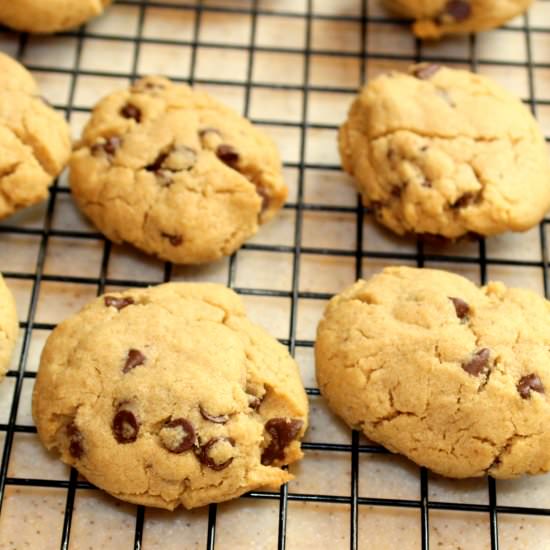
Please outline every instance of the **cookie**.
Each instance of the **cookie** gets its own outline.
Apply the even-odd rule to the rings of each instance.
[[[360,281],[330,301],[318,329],[316,348],[316,365],[319,387],[330,406],[351,427],[362,430],[368,438],[444,476],[456,478],[474,477],[489,474],[496,478],[512,478],[526,473],[539,474],[550,470],[550,303],[531,291],[506,288],[502,283],[490,283],[482,288],[457,275],[442,271],[393,266],[367,281]]]
[[[4,281],[0,273],[0,379],[3,378],[9,367],[9,364],[17,338],[19,328],[17,315],[14,298]]]
[[[416,20],[413,26],[413,31],[418,38],[429,39],[439,39],[442,35],[472,33],[492,29],[500,26],[526,11],[534,0],[425,0],[420,2],[416,0],[384,0],[385,5],[392,11],[405,17]]]
[[[64,167],[70,155],[71,145],[68,126],[64,119],[40,98],[36,83],[30,74],[14,60],[0,52],[0,220],[21,209],[43,201],[47,196],[48,188]]]
[[[82,210],[109,239],[117,243],[126,242],[146,252],[179,264],[194,264],[214,261],[235,251],[281,208],[287,195],[278,151],[270,138],[236,113],[204,93],[159,77],[148,77],[139,81],[129,90],[116,92],[103,99],[95,108],[91,119],[84,131],[81,144],[71,159],[71,186],[74,198]]]
[[[52,33],[76,27],[94,17],[99,16],[112,0],[5,0],[0,3],[0,23],[17,30],[34,33]]]
[[[191,508],[234,498],[248,491],[263,487],[275,490],[293,477],[282,467],[302,458],[299,441],[307,428],[308,404],[296,364],[284,346],[248,320],[238,295],[220,285],[173,283],[147,289],[108,294],[95,300],[74,317],[60,324],[48,339],[42,357],[33,396],[33,414],[40,438],[48,449],[57,451],[65,463],[75,466],[89,481],[122,500],[168,509],[181,505]]]
[[[399,235],[409,233],[438,235],[452,240],[469,233],[488,236],[508,231],[525,231],[538,223],[550,206],[550,162],[544,137],[526,106],[488,78],[465,71],[451,69],[432,64],[421,64],[410,68],[409,74],[394,72],[376,78],[365,87],[352,105],[347,120],[340,129],[339,144],[343,168],[354,177],[365,205],[372,208],[377,220]]]

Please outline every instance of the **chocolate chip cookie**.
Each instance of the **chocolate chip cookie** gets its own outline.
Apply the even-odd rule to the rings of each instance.
[[[112,0],[2,0],[0,4],[0,23],[9,27],[22,31],[34,33],[51,33],[76,27],[90,19],[101,14],[105,8],[110,4]]]
[[[84,132],[81,144],[71,159],[71,186],[74,198],[82,210],[107,237],[115,242],[127,242],[146,252],[176,263],[191,264],[210,262],[235,251],[281,208],[287,195],[278,151],[270,138],[236,113],[204,93],[159,77],[146,77],[127,90],[113,93],[98,104]]]
[[[293,477],[282,467],[302,458],[299,441],[307,428],[308,403],[295,362],[283,346],[248,320],[238,295],[220,285],[172,283],[148,289],[106,294],[57,327],[48,340],[43,352],[33,397],[33,413],[40,438],[48,449],[57,451],[63,461],[76,467],[89,481],[117,497],[127,501],[169,509],[182,505],[191,508],[234,498],[250,490],[264,487],[275,489]]]
[[[354,177],[365,205],[372,208],[377,219],[398,234],[412,233],[438,235],[452,240],[472,232],[487,236],[508,231],[525,231],[538,223],[550,206],[550,162],[544,137],[529,110],[517,99],[486,77],[433,64],[412,66],[408,74],[393,72],[376,78],[365,87],[353,104],[339,135],[340,152],[344,169]]]
[[[428,39],[437,39],[446,34],[459,34],[477,32],[496,28],[524,12],[532,4],[534,0],[426,0],[422,1],[414,0],[383,0],[388,8],[398,14],[416,21],[413,26],[413,31],[417,37]]]
[[[36,83],[28,71],[13,59],[0,53],[0,220],[23,208],[43,201],[47,196],[48,188],[67,163],[71,149],[71,144],[68,125],[60,114],[56,112],[40,97]]]
[[[550,303],[531,291],[506,288],[502,283],[490,283],[482,289],[456,274],[433,270],[396,267],[388,268],[368,281],[361,281],[332,299],[319,326],[316,347],[316,366],[319,386],[330,407],[352,427],[362,430],[367,437],[444,476],[462,478],[489,475],[498,478],[512,478],[526,473],[537,474],[550,471]]]
[[[18,319],[14,299],[4,280],[0,273],[0,379],[2,379],[8,369],[9,364],[18,334]]]

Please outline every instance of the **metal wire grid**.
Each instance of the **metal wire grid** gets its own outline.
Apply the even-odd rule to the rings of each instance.
[[[119,4],[139,7],[137,34],[132,37],[97,35],[83,27],[65,35],[75,37],[77,42],[74,66],[69,69],[30,66],[31,70],[65,73],[71,77],[70,89],[67,104],[55,106],[64,110],[68,120],[74,111],[89,111],[74,105],[77,76],[112,76],[134,80],[139,77],[138,68],[141,45],[150,42],[191,47],[190,83],[211,84],[245,87],[244,115],[249,115],[251,90],[254,86],[302,91],[302,118],[300,123],[253,120],[260,124],[298,127],[300,134],[300,154],[298,162],[285,164],[298,172],[298,200],[284,207],[297,213],[293,246],[246,244],[243,249],[293,254],[292,288],[290,292],[267,289],[235,288],[235,275],[239,254],[230,257],[227,284],[242,294],[291,298],[291,311],[288,338],[281,340],[294,353],[297,347],[313,347],[313,341],[296,339],[298,302],[302,299],[327,300],[330,294],[299,291],[300,259],[302,254],[354,257],[356,277],[361,277],[364,257],[385,260],[414,261],[421,267],[427,261],[478,265],[482,282],[487,280],[487,265],[531,266],[542,269],[545,293],[548,297],[548,262],[545,227],[550,221],[546,218],[540,225],[541,261],[487,258],[484,239],[478,241],[479,257],[426,254],[422,242],[418,242],[414,253],[369,251],[363,247],[364,218],[373,215],[357,198],[356,208],[306,203],[304,199],[304,176],[306,169],[339,170],[337,165],[318,165],[306,162],[306,144],[308,128],[335,129],[333,125],[307,123],[308,93],[312,91],[349,92],[348,88],[326,88],[310,84],[310,70],[312,22],[317,19],[334,19],[360,22],[362,53],[314,50],[317,55],[359,57],[361,82],[366,81],[366,58],[409,62],[422,60],[469,64],[473,71],[481,64],[526,67],[528,76],[529,93],[528,102],[535,115],[539,104],[550,105],[550,101],[535,98],[534,68],[550,69],[550,63],[533,63],[531,32],[550,33],[550,28],[530,26],[528,14],[519,30],[524,34],[527,57],[526,62],[478,59],[476,37],[470,36],[468,59],[432,57],[422,54],[422,43],[416,41],[415,56],[369,53],[367,47],[368,23],[404,24],[397,20],[369,15],[369,1],[363,0],[360,16],[324,16],[314,12],[313,0],[307,0],[305,13],[274,11],[260,8],[259,0],[251,0],[246,7],[207,6],[200,0],[195,4],[188,4],[183,0],[178,4],[152,0],[117,0]],[[26,322],[22,322],[23,339],[18,368],[7,374],[16,380],[8,424],[0,424],[5,440],[0,471],[0,508],[3,503],[6,485],[17,486],[68,489],[60,545],[61,550],[69,549],[73,508],[77,489],[94,489],[91,484],[78,480],[77,471],[72,469],[68,481],[8,477],[8,466],[15,433],[37,433],[34,427],[18,425],[16,420],[24,379],[35,379],[35,373],[25,371],[33,329],[51,330],[55,325],[34,321],[42,281],[96,285],[98,295],[108,286],[145,286],[158,283],[107,277],[112,245],[96,232],[53,229],[52,218],[57,197],[69,191],[56,183],[51,189],[43,227],[31,228],[12,225],[9,220],[0,225],[0,250],[3,235],[33,235],[41,240],[34,272],[5,271],[6,278],[32,281],[32,289]],[[305,501],[348,505],[350,509],[350,549],[370,548],[368,533],[358,533],[358,511],[360,506],[389,507],[420,510],[421,532],[420,546],[424,550],[429,548],[429,514],[432,509],[484,513],[489,515],[491,550],[499,549],[498,513],[531,516],[550,516],[550,509],[498,505],[495,480],[488,478],[488,504],[468,504],[428,500],[428,472],[422,468],[420,475],[420,499],[370,498],[360,497],[358,489],[360,453],[388,453],[384,448],[360,443],[358,432],[353,432],[350,444],[307,442],[302,445],[305,451],[345,452],[351,455],[351,484],[349,496],[291,493],[285,485],[279,493],[253,492],[243,498],[279,500],[278,549],[285,549],[288,501]],[[305,21],[306,46],[299,52],[304,56],[303,85],[265,84],[253,82],[254,52],[261,51],[284,53],[298,50],[281,47],[261,47],[256,44],[257,19],[259,15],[301,18]],[[77,239],[100,239],[104,241],[100,277],[61,276],[44,274],[44,266],[49,237],[65,237]],[[302,246],[303,213],[308,211],[352,213],[356,215],[356,249],[348,250]],[[198,46],[238,49],[248,51],[248,63],[245,83],[195,78]],[[131,72],[106,73],[81,69],[83,42],[87,37],[129,42],[135,45]],[[192,39],[188,41],[150,39],[143,36],[145,9],[150,6],[195,11],[195,18]],[[207,12],[249,14],[252,19],[248,46],[209,44],[199,40],[202,15]],[[210,505],[208,516],[207,549],[215,549],[217,505]],[[136,512],[134,546],[136,550],[142,547],[145,510],[139,505]],[[27,46],[27,35],[19,34],[17,57],[22,59]],[[171,280],[172,266],[167,262],[164,269],[164,281]],[[308,395],[317,396],[320,392],[315,388],[307,388]]]

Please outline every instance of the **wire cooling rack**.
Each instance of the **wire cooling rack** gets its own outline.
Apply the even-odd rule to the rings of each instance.
[[[300,336],[299,319],[301,304],[328,301],[332,292],[304,289],[300,282],[305,258],[344,259],[354,265],[351,279],[361,277],[368,262],[434,264],[453,270],[478,270],[478,280],[485,283],[492,268],[528,270],[540,278],[540,289],[548,295],[547,219],[530,235],[536,242],[536,255],[491,253],[484,239],[466,246],[433,250],[420,242],[405,247],[388,238],[385,246],[371,246],[379,229],[369,222],[373,216],[357,199],[317,201],[308,199],[309,175],[329,178],[340,173],[338,163],[309,156],[309,143],[324,133],[331,136],[330,148],[335,148],[336,122],[311,117],[313,94],[340,94],[349,103],[359,84],[369,79],[372,63],[385,69],[423,60],[442,62],[478,70],[486,69],[502,73],[522,72],[525,92],[520,92],[535,114],[550,107],[550,86],[536,80],[550,70],[550,0],[539,0],[536,6],[541,17],[531,23],[528,15],[497,32],[502,46],[515,40],[514,54],[507,58],[510,48],[487,49],[484,39],[474,36],[450,41],[457,49],[428,46],[411,38],[403,22],[386,17],[374,1],[297,0],[293,1],[250,0],[202,1],[118,0],[111,12],[132,13],[134,29],[125,27],[123,34],[92,24],[45,40],[41,52],[71,42],[75,54],[68,64],[57,47],[50,56],[32,57],[34,37],[0,30],[0,46],[25,63],[37,77],[60,76],[68,83],[66,101],[53,101],[71,122],[90,111],[76,99],[82,82],[101,77],[119,79],[122,85],[146,72],[145,51],[154,46],[189,52],[187,73],[174,78],[201,86],[215,85],[243,92],[243,113],[275,131],[292,131],[297,138],[297,153],[284,164],[296,177],[296,194],[284,208],[294,219],[293,232],[286,244],[250,242],[223,265],[225,282],[246,297],[284,298],[290,303],[286,337],[280,339],[294,353],[311,352],[313,339]],[[145,286],[171,280],[176,268],[166,263],[160,279],[144,280],[137,270],[124,277],[110,274],[114,247],[92,229],[74,229],[56,224],[56,211],[60,202],[68,200],[68,190],[62,179],[52,187],[49,200],[33,222],[17,216],[0,223],[0,264],[8,283],[27,282],[28,300],[21,325],[21,349],[6,382],[13,391],[0,431],[4,441],[0,474],[0,503],[5,511],[9,489],[62,489],[64,501],[59,538],[45,540],[35,548],[77,548],[72,537],[74,502],[80,491],[94,488],[72,470],[67,479],[9,474],[15,439],[22,434],[36,434],[34,426],[19,420],[26,384],[35,378],[35,369],[29,367],[35,333],[53,330],[56,321],[37,313],[45,284],[54,283],[61,285],[86,285],[101,294],[106,287]],[[344,456],[349,459],[349,485],[343,494],[301,491],[284,486],[280,492],[254,492],[242,497],[249,504],[267,500],[277,504],[276,531],[272,545],[245,542],[233,548],[308,548],[306,523],[299,526],[303,542],[288,541],[287,529],[293,503],[336,505],[344,509],[349,529],[341,539],[316,544],[316,548],[392,548],[392,543],[377,546],[371,530],[362,526],[361,513],[385,509],[416,512],[421,527],[410,531],[401,547],[427,549],[436,545],[433,517],[439,512],[466,513],[465,530],[470,529],[469,518],[483,516],[485,533],[479,533],[480,546],[465,544],[464,548],[519,548],[526,534],[505,543],[498,524],[503,516],[521,516],[528,526],[535,516],[550,517],[550,508],[500,501],[495,480],[485,480],[486,499],[475,503],[462,499],[438,499],[431,497],[432,478],[424,468],[418,471],[418,498],[394,498],[390,496],[363,496],[360,486],[362,458],[389,455],[385,450],[362,439],[357,431],[344,443],[325,442],[318,432],[303,444],[305,455]],[[290,257],[288,289],[239,284],[236,275],[242,255],[250,251]],[[58,239],[100,242],[98,277],[44,269]],[[344,215],[355,241],[352,247],[335,246],[333,238],[305,238],[307,215]],[[295,93],[299,99],[294,116],[263,119],[251,112],[251,97],[258,90]],[[150,36],[147,32],[148,17],[152,10],[184,13],[189,23],[183,37]],[[202,52],[237,53],[245,59],[242,78],[226,76],[220,66],[221,75],[197,70]],[[226,16],[248,20],[246,40],[222,42],[204,31],[209,20]],[[122,46],[131,52],[128,69],[90,65],[86,50],[92,41],[102,41],[108,52]],[[289,76],[272,81],[256,77],[256,70],[272,55],[289,55]],[[35,261],[22,267],[12,257],[11,238],[31,237],[36,245]],[[134,549],[158,547],[143,543],[148,511],[141,507],[130,508],[135,511],[132,535]],[[204,539],[207,548],[223,547],[216,543],[220,506],[209,506]],[[266,44],[259,39],[261,22],[276,21],[283,31],[281,42]],[[550,548],[550,534],[538,528],[526,548]],[[334,70],[334,80],[315,79],[316,63],[323,58]],[[303,46],[290,40],[294,27],[303,29]],[[355,81],[341,81],[340,64],[353,72]],[[9,534],[3,533],[4,548],[18,548]],[[437,547],[458,547],[451,540],[438,539]],[[13,533],[21,527],[12,521],[0,525]],[[319,390],[311,386],[306,391],[313,401],[319,394]],[[546,45],[546,60],[535,48]],[[343,28],[344,33],[330,37],[333,28]],[[62,253],[70,258],[73,250],[68,244]],[[343,45],[338,41],[346,35],[354,40]],[[184,540],[177,547],[190,548]]]

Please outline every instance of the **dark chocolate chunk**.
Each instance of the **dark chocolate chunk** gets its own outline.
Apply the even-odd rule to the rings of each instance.
[[[168,421],[164,424],[159,434],[163,447],[170,452],[177,454],[180,454],[191,449],[195,445],[196,439],[196,435],[194,427],[187,419],[181,418],[177,418]]]
[[[160,152],[153,163],[150,164],[145,167],[146,170],[152,172],[158,172],[162,167],[163,163],[166,159],[167,158],[169,153],[167,152]]]
[[[303,421],[298,419],[282,418],[272,418],[265,425],[265,429],[271,437],[271,441],[262,454],[261,461],[263,465],[270,465],[276,460],[284,460],[285,448],[296,438],[303,426]]]
[[[219,159],[231,168],[236,169],[240,159],[239,155],[235,149],[230,145],[226,144],[222,144],[217,147],[216,153]]]
[[[396,198],[400,198],[403,190],[401,187],[397,186],[392,186],[390,193],[391,195],[392,196]]]
[[[96,156],[99,154],[105,154],[110,157],[114,156],[117,150],[120,146],[122,142],[121,137],[113,136],[108,138],[103,142],[97,143],[91,146],[91,151],[94,156]]]
[[[477,351],[468,362],[462,364],[462,367],[465,371],[474,376],[479,376],[484,369],[488,366],[490,355],[490,351],[487,347]]]
[[[132,297],[125,297],[119,298],[111,296],[104,296],[104,302],[107,307],[114,307],[119,311],[124,308],[135,303]]]
[[[80,431],[77,427],[73,421],[66,426],[66,433],[69,438],[69,452],[72,457],[78,459],[84,454],[83,444],[83,439],[82,435]]]
[[[209,451],[213,446],[219,442],[226,441],[233,446],[235,445],[235,441],[231,438],[223,437],[214,437],[205,444],[199,447],[196,451],[197,456],[200,462],[204,465],[216,471],[222,470],[228,467],[233,461],[233,457],[230,458],[222,463],[219,464],[214,461],[215,460],[208,455]]]
[[[132,411],[125,409],[120,409],[114,416],[112,428],[114,436],[118,443],[125,444],[136,441],[139,431],[139,423]]]
[[[441,69],[441,66],[437,64],[423,64],[414,68],[413,75],[417,78],[423,80],[428,80],[437,72]]]
[[[444,13],[441,15],[446,15],[451,17],[457,22],[463,21],[469,18],[471,14],[471,9],[470,2],[466,0],[449,0],[446,5],[444,9]]]
[[[145,363],[146,359],[145,355],[137,349],[130,349],[128,353],[126,361],[123,369],[123,373],[126,373],[137,367],[142,365]]]
[[[533,373],[522,377],[517,385],[517,389],[521,397],[524,399],[530,398],[531,390],[540,393],[546,393],[542,382],[538,375]]]
[[[202,406],[203,405],[199,405],[200,414],[204,419],[214,423],[223,424],[225,424],[229,419],[229,415],[221,415],[217,416],[209,414]]]
[[[448,298],[453,302],[455,309],[457,317],[462,320],[468,316],[470,309],[468,303],[463,300],[459,298],[453,297]]]
[[[169,234],[162,232],[164,233],[161,233],[162,237],[163,237],[169,240],[170,244],[173,246],[180,246],[183,242],[183,237],[180,235],[173,235]]]
[[[123,117],[129,119],[134,119],[137,123],[141,122],[141,110],[135,106],[131,104],[127,104],[121,109],[120,113]]]

